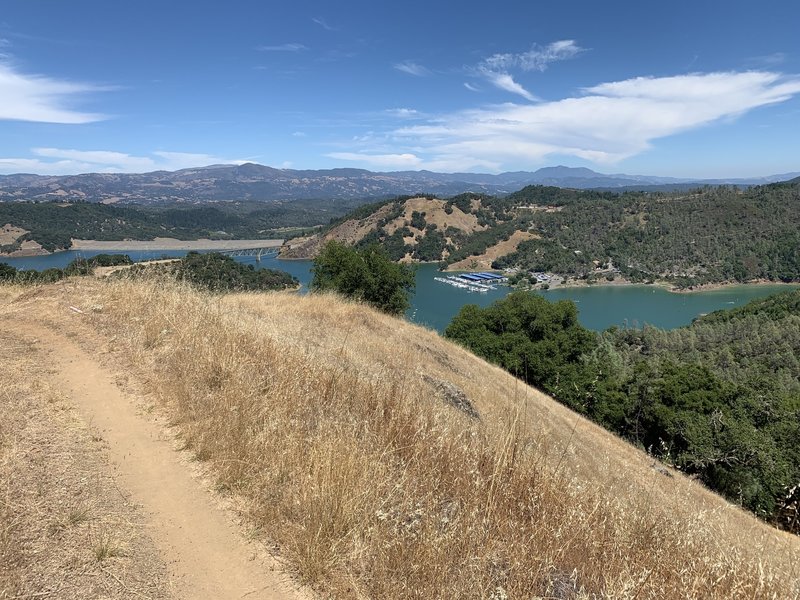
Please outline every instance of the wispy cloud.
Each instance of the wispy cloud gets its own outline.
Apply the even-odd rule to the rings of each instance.
[[[524,72],[535,71],[543,72],[551,63],[568,59],[574,57],[584,50],[573,40],[560,40],[545,46],[533,45],[529,51],[522,53],[501,53],[495,54],[481,61],[474,69],[477,74],[485,78],[493,85],[508,92],[519,95],[530,101],[539,100],[515,80],[511,74],[512,70],[520,70]]]
[[[266,52],[299,52],[309,49],[303,44],[295,42],[288,43],[277,45],[262,45],[255,48],[259,51]]]
[[[515,81],[511,75],[507,73],[486,72],[484,74],[491,84],[492,83],[497,88],[519,95],[532,102],[539,101],[539,98],[526,90],[522,85]]]
[[[111,88],[57,79],[46,76],[22,73],[9,64],[0,62],[0,120],[13,120],[71,124],[82,124],[108,119],[106,115],[75,110],[69,106],[77,98],[97,92],[110,90]]]
[[[331,63],[354,58],[359,54],[352,50],[348,50],[337,48],[326,50],[323,55],[316,58],[316,62],[327,63]]]
[[[480,88],[468,82],[464,82],[464,87],[469,90],[474,92],[478,92],[481,91]]]
[[[773,68],[784,63],[788,57],[786,53],[782,52],[775,52],[771,54],[753,57],[749,60],[747,64],[764,66],[768,68],[772,67]]]
[[[800,93],[800,77],[771,72],[747,71],[681,75],[669,77],[642,77],[592,86],[584,89],[582,94],[555,101],[532,104],[511,103],[439,115],[427,119],[422,123],[388,130],[382,139],[391,140],[397,154],[385,155],[385,146],[370,147],[368,141],[349,152],[339,152],[331,157],[367,164],[388,163],[409,167],[445,170],[465,170],[479,168],[494,170],[530,167],[541,164],[550,155],[574,156],[601,165],[612,164],[646,151],[655,140],[722,121],[731,120],[757,108],[782,103]]]
[[[571,58],[583,51],[574,40],[560,40],[543,47],[535,44],[529,51],[522,53],[499,53],[491,56],[480,63],[479,67],[494,71],[505,71],[515,68],[519,68],[524,71],[544,71],[551,63]]]
[[[416,118],[420,117],[420,113],[417,109],[403,108],[392,108],[385,111],[388,114],[395,117],[404,119],[411,118]]]
[[[403,61],[403,62],[394,64],[393,67],[397,70],[414,76],[421,77],[427,76],[431,74],[431,71],[425,67],[413,61]]]
[[[386,168],[400,168],[405,169],[420,168],[423,162],[421,158],[411,153],[387,154],[378,154],[343,152],[335,152],[326,154],[327,157],[339,160],[350,161],[355,161],[367,164],[373,167]]]
[[[312,18],[312,21],[324,29],[328,31],[336,31],[336,28],[327,23],[327,21],[321,17]]]
[[[93,172],[122,172],[133,173],[160,170],[174,170],[218,164],[240,164],[247,161],[225,159],[210,154],[160,151],[155,151],[146,156],[138,156],[115,151],[101,150],[83,150],[42,147],[31,149],[31,157],[0,158],[0,173],[12,173],[27,172],[52,175],[63,175]]]

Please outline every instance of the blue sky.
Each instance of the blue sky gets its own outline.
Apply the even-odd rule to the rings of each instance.
[[[795,1],[551,2],[291,2],[210,2],[4,0],[0,18],[0,173],[29,172],[48,174],[114,171],[137,172],[246,161],[290,168],[362,167],[377,170],[499,171],[530,170],[559,163],[602,171],[689,177],[737,177],[800,171],[800,37],[800,4]]]

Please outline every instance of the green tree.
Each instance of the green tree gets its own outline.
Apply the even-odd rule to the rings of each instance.
[[[514,293],[486,308],[470,305],[463,307],[445,331],[445,336],[457,341],[479,355],[499,365],[533,385],[543,388],[563,402],[584,413],[587,390],[593,377],[583,357],[593,352],[598,343],[596,334],[582,327],[578,321],[578,313],[574,303],[567,301],[552,303],[536,294],[521,291]]]
[[[251,265],[245,265],[237,262],[231,257],[217,253],[205,253],[189,252],[178,264],[175,270],[176,277],[212,291],[252,291],[281,290],[296,287],[299,283],[296,278],[282,271],[270,269],[256,269]]]
[[[396,315],[402,314],[409,307],[409,296],[415,286],[414,272],[409,266],[392,262],[383,249],[374,244],[362,249],[356,249],[335,241],[330,241],[323,247],[312,268],[313,277],[310,287],[312,291],[334,291],[348,297],[365,302],[386,313]]]
[[[6,263],[0,263],[0,281],[5,280],[12,280],[16,278],[17,273],[17,269],[11,266]]]

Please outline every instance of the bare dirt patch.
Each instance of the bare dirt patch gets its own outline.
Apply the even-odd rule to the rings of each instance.
[[[283,244],[283,240],[275,239],[251,240],[210,240],[206,239],[196,240],[179,240],[172,238],[156,238],[151,241],[135,241],[131,240],[117,241],[105,241],[72,239],[72,250],[112,251],[133,250],[133,251],[172,250],[188,251],[195,250],[232,250],[256,248],[279,247]]]
[[[541,236],[525,231],[515,231],[508,240],[504,240],[486,249],[483,254],[476,256],[472,256],[457,262],[450,265],[447,270],[454,271],[474,269],[479,270],[490,269],[493,261],[500,257],[516,251],[520,243],[532,239],[536,239]]]

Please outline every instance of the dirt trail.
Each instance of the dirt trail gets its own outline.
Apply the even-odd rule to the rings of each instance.
[[[114,375],[69,339],[39,324],[16,320],[12,325],[17,331],[36,338],[40,347],[48,350],[54,381],[72,400],[81,417],[100,430],[109,447],[109,457],[122,493],[141,507],[147,516],[150,536],[169,567],[171,592],[178,598],[195,599],[262,599],[307,598],[278,566],[255,547],[247,543],[224,510],[215,506],[211,496],[191,474],[161,427],[140,414],[132,398],[126,396],[114,382]]]

